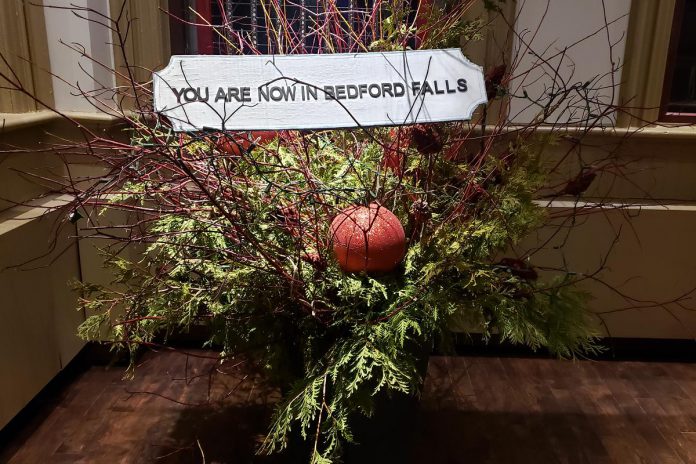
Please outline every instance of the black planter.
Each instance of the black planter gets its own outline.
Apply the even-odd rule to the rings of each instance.
[[[385,463],[408,463],[410,450],[408,444],[417,439],[416,435],[421,422],[420,413],[420,396],[397,393],[390,394],[382,393],[375,398],[375,412],[372,417],[356,416],[353,422],[353,430],[356,442],[346,446],[343,462],[347,464],[354,463],[380,462]],[[420,392],[423,388],[431,349],[429,344],[412,348],[418,353],[416,365],[421,379]]]
[[[390,463],[401,463],[408,462],[409,449],[404,442],[417,431],[420,423],[420,396],[380,392],[375,398],[375,413],[370,417],[357,413],[350,419],[355,443],[343,445],[341,462],[348,464],[377,462]],[[289,438],[288,448],[278,457],[282,463],[309,463],[313,445],[312,440],[303,440],[296,429]],[[414,344],[406,348],[414,351],[416,355],[416,367],[421,380],[420,390],[421,392],[427,371],[428,362],[432,346],[428,344]]]

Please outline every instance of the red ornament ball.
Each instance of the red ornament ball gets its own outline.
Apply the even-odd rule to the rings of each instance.
[[[265,144],[275,139],[278,134],[274,131],[252,131],[247,133],[241,133],[234,136],[226,135],[220,136],[216,143],[216,148],[226,154],[234,156],[240,156],[254,145]]]
[[[357,205],[344,209],[333,220],[330,227],[331,238],[334,255],[342,270],[346,272],[389,272],[396,268],[402,260],[406,251],[406,242],[404,229],[398,218],[391,211],[377,203],[371,203],[369,207]]]

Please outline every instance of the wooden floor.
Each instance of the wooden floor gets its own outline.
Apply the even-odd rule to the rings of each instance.
[[[444,463],[696,463],[696,364],[595,361],[573,362],[534,358],[458,357],[431,358],[423,397],[418,408],[391,425],[384,425],[363,435],[363,446],[349,449],[347,462]],[[42,403],[14,434],[0,454],[0,463],[55,463],[190,463],[307,462],[299,458],[260,458],[253,455],[254,448],[263,435],[275,395],[238,367],[227,365],[218,372],[210,359],[169,352],[147,354],[132,381],[121,380],[123,368],[91,367]],[[196,355],[205,356],[211,353],[196,351]]]

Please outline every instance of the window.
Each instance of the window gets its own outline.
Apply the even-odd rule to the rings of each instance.
[[[326,51],[358,52],[358,42],[369,42],[372,35],[377,33],[377,21],[370,21],[380,15],[374,11],[375,0],[337,0],[333,3],[320,0],[278,0],[273,2],[266,0],[170,0],[172,54],[218,54],[257,53],[267,54],[280,53],[316,53]],[[212,24],[215,28],[195,26],[207,23]],[[326,36],[331,36],[332,44],[327,43]]]
[[[664,81],[660,115],[660,120],[667,122],[696,122],[696,26],[696,0],[677,0],[674,14],[674,18]]]

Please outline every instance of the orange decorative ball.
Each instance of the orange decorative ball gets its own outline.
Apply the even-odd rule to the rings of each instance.
[[[233,139],[225,137],[221,137],[216,143],[215,145],[218,150],[228,155],[231,155],[237,157],[241,156],[241,154],[249,148],[250,144],[248,140],[242,139]]]
[[[396,268],[402,260],[406,251],[406,242],[404,229],[398,218],[391,211],[377,203],[371,203],[369,207],[356,205],[341,211],[333,220],[330,227],[331,238],[334,255],[342,270],[346,272],[387,272]]]
[[[266,144],[274,140],[279,134],[277,131],[252,131],[250,134],[250,138],[253,144],[257,145],[261,144],[262,145]]]
[[[248,150],[254,145],[265,144],[273,140],[278,134],[274,131],[253,131],[246,133],[242,133],[234,136],[224,135],[220,136],[216,143],[216,148],[221,151],[229,155],[236,156],[241,156],[242,153]]]

